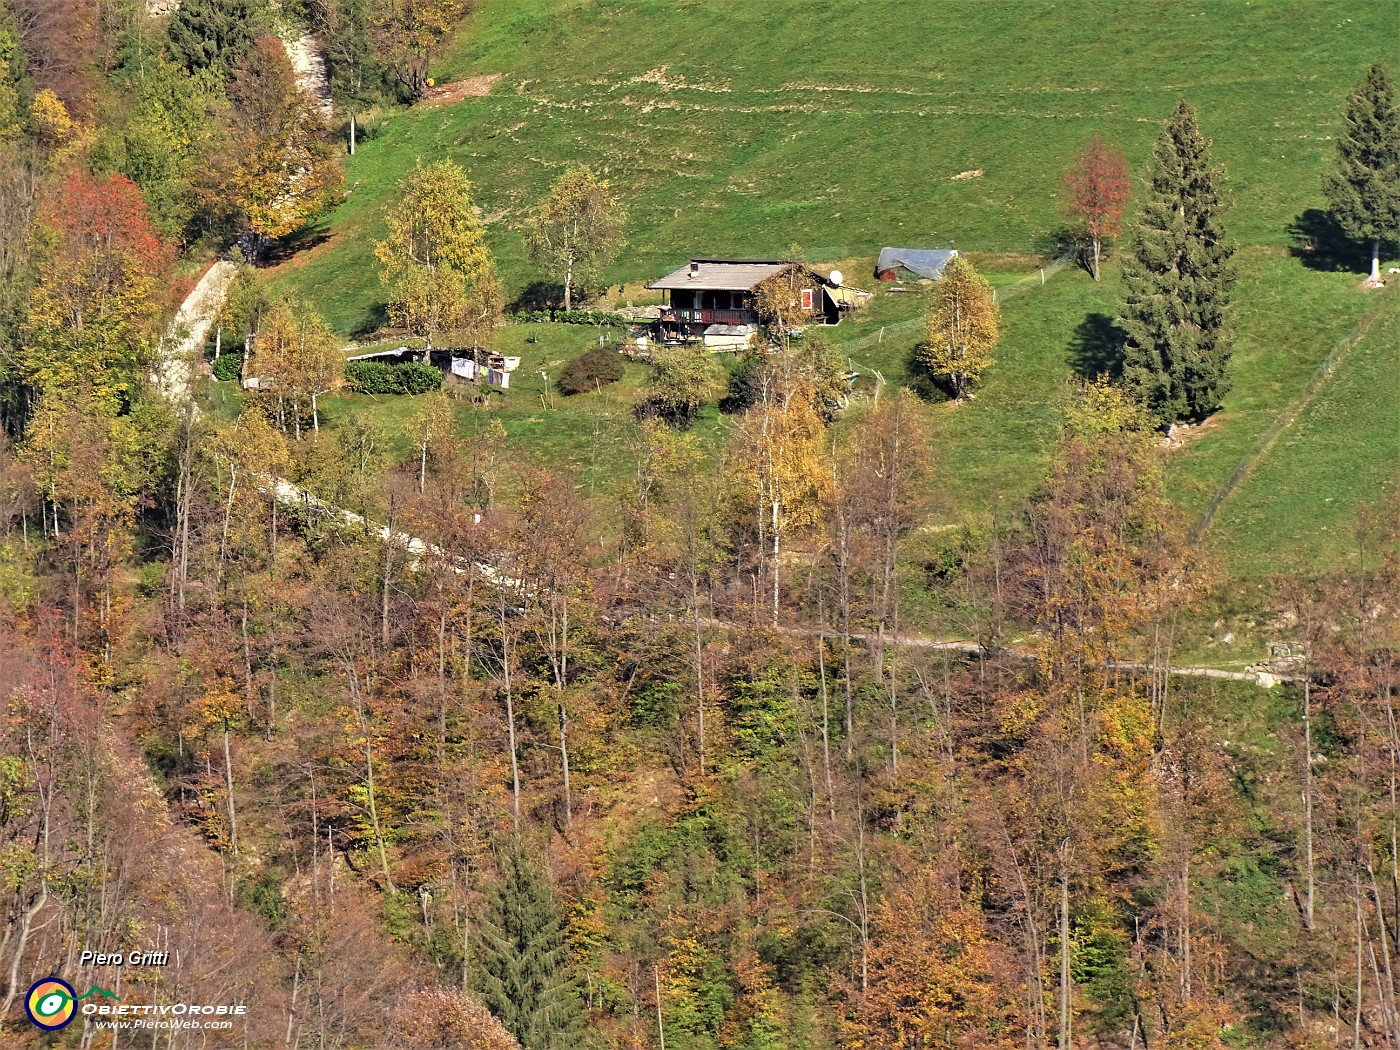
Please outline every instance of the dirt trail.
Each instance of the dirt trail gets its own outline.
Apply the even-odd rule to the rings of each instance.
[[[157,359],[151,378],[162,396],[176,405],[191,402],[196,393],[197,362],[201,359],[210,328],[222,305],[238,268],[231,262],[221,260],[212,265],[180,306],[158,348]],[[405,551],[413,563],[427,557],[444,561],[456,570],[466,572],[471,565],[488,581],[507,580],[488,565],[470,562],[409,534],[369,521],[360,515],[322,500],[283,478],[269,478],[260,483],[278,502],[324,514],[344,526],[362,530]]]
[[[300,37],[293,39],[281,38],[299,85],[312,96],[324,116],[329,117],[333,111],[328,73],[323,55],[315,38],[304,32]]]
[[[167,398],[179,402],[193,395],[194,363],[199,357],[213,321],[221,307],[236,270],[233,263],[221,259],[208,270],[179,308],[160,346],[152,379]],[[301,86],[313,97],[324,114],[329,116],[332,110],[327,72],[323,57],[313,37],[304,33],[295,40],[281,39]],[[179,3],[169,3],[172,10]]]
[[[211,326],[220,309],[236,271],[234,264],[224,259],[212,265],[180,306],[160,344],[156,365],[151,377],[162,394],[173,402],[182,402],[193,396],[194,389],[195,363],[200,357]]]
[[[1265,670],[1237,672],[1215,668],[1186,666],[1162,666],[1144,662],[1114,660],[1104,665],[1110,669],[1146,673],[1164,673],[1172,676],[1201,677],[1252,683],[1267,689],[1283,682],[1297,682],[1303,680],[1295,676]],[[981,645],[969,641],[936,639],[925,635],[906,633],[877,635],[866,632],[852,632],[852,640],[867,645],[882,644],[887,646],[953,652],[974,656],[985,651]],[[779,626],[774,628],[777,633],[792,637],[824,637],[829,640],[835,637],[829,628],[822,632],[813,627]],[[712,617],[701,617],[702,625],[723,629],[741,629],[742,625]],[[1039,658],[1037,653],[1023,648],[1007,647],[1003,651],[1021,660],[1033,661]]]
[[[488,94],[494,84],[502,78],[502,73],[480,75],[462,80],[435,86],[424,93],[415,104],[415,108],[429,109],[471,98],[482,97]]]
[[[181,305],[166,340],[162,341],[155,379],[164,396],[178,402],[192,396],[193,359],[203,346],[209,326],[227,292],[235,270],[232,263],[216,263]],[[344,508],[328,503],[283,478],[272,478],[265,483],[269,492],[279,503],[325,514],[343,526],[363,530],[405,551],[413,563],[426,557],[443,562],[461,572],[473,568],[489,582],[518,583],[488,565],[455,555],[410,534],[391,529]],[[1171,675],[1212,678],[1252,682],[1264,688],[1295,679],[1266,672],[1232,672],[1214,668],[1172,667],[1165,669]],[[883,643],[905,647],[944,650],[973,654],[982,650],[977,644],[965,641],[936,639],[921,635],[903,634],[886,636]],[[1160,669],[1144,663],[1114,662],[1114,668],[1146,672]],[[803,627],[780,627],[780,633],[796,636],[816,636],[816,630]],[[701,620],[710,626],[733,630],[736,624],[706,617]],[[856,640],[869,644],[875,640],[866,635],[855,635]],[[1032,653],[1011,649],[1017,655],[1030,660]]]

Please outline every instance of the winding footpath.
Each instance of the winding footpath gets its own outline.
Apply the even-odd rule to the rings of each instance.
[[[235,270],[232,263],[219,262],[208,271],[180,307],[162,346],[153,379],[164,397],[179,405],[196,399],[198,387],[194,362],[200,358],[210,326],[226,295]],[[342,526],[358,530],[404,551],[412,564],[426,557],[448,565],[458,572],[475,571],[490,583],[507,580],[492,566],[449,552],[420,538],[370,520],[357,513],[327,502],[284,478],[271,478],[266,481],[267,491],[281,504],[325,515]],[[974,642],[904,633],[877,638],[867,634],[852,635],[857,640],[869,645],[875,642],[909,648],[978,654],[983,648]],[[1236,672],[1206,667],[1168,667],[1166,674],[1250,682],[1264,688],[1299,679],[1266,671]],[[1139,672],[1159,672],[1164,670],[1149,663],[1116,661],[1111,665],[1116,669]],[[817,636],[816,629],[790,626],[775,628],[788,636]],[[717,628],[734,629],[739,625],[707,616],[702,622]],[[1034,659],[1032,652],[1012,648],[1007,650],[1022,659]]]
[[[229,262],[219,262],[208,271],[180,307],[163,342],[153,379],[163,395],[174,403],[181,404],[197,399],[196,362],[200,357],[210,327],[226,295],[236,268]],[[493,567],[445,550],[411,534],[395,530],[324,500],[285,479],[267,479],[267,490],[279,503],[323,514],[344,526],[359,530],[405,551],[412,563],[427,557],[452,566],[458,572],[475,571],[490,583],[505,580]],[[1264,671],[1235,672],[1203,667],[1168,667],[1167,674],[1250,682],[1265,688],[1297,679]],[[882,637],[883,644],[912,648],[947,651],[975,655],[983,650],[978,644],[961,640],[937,639],[923,635],[902,633]],[[1164,670],[1148,663],[1115,661],[1112,666],[1120,670],[1150,672]],[[817,636],[815,628],[777,627],[778,632],[791,636]],[[707,617],[702,622],[724,629],[736,629],[735,623]],[[873,635],[857,634],[852,637],[868,645],[878,640]],[[1028,661],[1035,655],[1024,650],[1006,650]]]
[[[216,318],[236,273],[235,264],[220,260],[210,268],[180,306],[159,346],[157,360],[150,379],[167,401],[177,406],[190,405],[197,416],[200,411],[198,401],[200,364],[210,328]],[[462,571],[467,571],[467,562],[421,539],[373,522],[354,512],[328,503],[285,479],[268,477],[265,481],[266,489],[280,504],[316,511],[347,527],[358,529],[403,549],[415,561],[426,556],[442,560]],[[476,563],[474,568],[488,579],[499,578],[490,566]]]

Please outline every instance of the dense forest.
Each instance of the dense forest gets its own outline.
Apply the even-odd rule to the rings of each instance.
[[[193,0],[158,16],[131,0],[3,0],[0,19],[0,1017],[7,1046],[40,1045],[23,1009],[28,988],[51,974],[131,1003],[246,1003],[233,1031],[149,1033],[152,1046],[589,1048],[1400,1047],[1400,655],[1400,502],[1363,509],[1333,573],[1272,579],[1249,595],[1250,613],[1280,642],[1265,675],[1182,669],[1180,653],[1211,632],[1228,585],[1169,496],[1164,422],[1216,408],[1223,370],[1150,389],[1152,240],[1141,234],[1128,319],[1138,386],[1091,379],[1062,389],[1048,469],[1027,501],[931,528],[929,405],[907,388],[848,397],[842,358],[810,336],[742,357],[732,370],[662,359],[602,485],[540,460],[481,404],[442,389],[417,394],[402,437],[351,420],[324,427],[315,401],[340,365],[326,324],[243,265],[221,313],[218,338],[282,378],[230,416],[208,409],[203,365],[188,397],[170,397],[167,325],[210,259],[262,262],[347,193],[341,167],[361,114],[422,95],[435,51],[471,13],[455,0],[311,0],[274,9],[252,0]],[[325,46],[333,118],[301,88],[281,40],[293,25],[312,26]],[[717,455],[686,424],[698,403],[723,397],[731,421]],[[42,1046],[136,1046],[145,1035],[74,1025]],[[163,967],[97,966],[87,952],[169,952]],[[1161,173],[1172,134],[1191,145],[1195,115],[1181,109],[1158,148]],[[949,366],[960,401],[970,366]]]

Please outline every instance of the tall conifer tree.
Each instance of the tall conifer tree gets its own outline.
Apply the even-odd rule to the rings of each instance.
[[[1125,295],[1119,322],[1127,334],[1123,376],[1163,423],[1202,419],[1214,411],[1229,388],[1230,330],[1228,322],[1230,291],[1235,278],[1230,262],[1235,247],[1226,240],[1219,218],[1222,204],[1209,158],[1209,143],[1201,136],[1194,108],[1181,100],[1156,143],[1148,179],[1149,189],[1135,229],[1133,256],[1124,264]]]
[[[480,965],[479,983],[483,1001],[526,1050],[563,1050],[576,1044],[582,1017],[578,996],[566,968],[564,926],[545,873],[524,853],[523,845],[517,839],[502,857],[501,875],[490,898],[490,912],[479,933]]]
[[[248,50],[255,38],[266,30],[265,5],[259,0],[188,0],[177,7],[168,27],[169,51],[174,61],[193,73],[208,68],[223,77]]]
[[[1348,237],[1369,242],[1371,250],[1371,281],[1379,282],[1381,241],[1400,237],[1400,111],[1397,107],[1394,88],[1380,63],[1374,63],[1351,93],[1345,117],[1345,129],[1338,139],[1336,169],[1324,178],[1323,188],[1333,214]]]

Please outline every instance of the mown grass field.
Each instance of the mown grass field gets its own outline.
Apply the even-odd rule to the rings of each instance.
[[[1400,467],[1400,345],[1400,295],[1390,293],[1376,308],[1378,317],[1335,372],[1228,499],[1211,526],[1210,539],[1220,549],[1233,576],[1241,577],[1307,570],[1318,565],[1357,565],[1361,552],[1356,507],[1377,508],[1395,488]]]
[[[335,325],[347,331],[372,321],[379,296],[371,252],[394,187],[417,162],[451,156],[468,170],[510,288],[533,278],[517,228],[524,213],[566,166],[581,162],[606,171],[628,206],[630,243],[608,274],[613,281],[652,278],[692,254],[773,254],[801,244],[815,259],[870,255],[886,243],[945,244],[972,251],[1032,252],[1059,227],[1060,173],[1086,139],[1097,132],[1122,147],[1137,170],[1146,163],[1153,138],[1179,96],[1196,104],[1235,203],[1229,230],[1245,244],[1287,245],[1290,224],[1315,205],[1345,94],[1366,64],[1393,46],[1396,20],[1387,5],[1357,5],[1325,0],[1118,3],[1109,0],[993,5],[957,0],[932,8],[891,0],[812,6],[787,0],[755,5],[733,0],[702,4],[657,0],[481,0],[456,49],[439,61],[438,81],[500,73],[490,94],[441,108],[390,114],[347,166],[348,199],[327,224],[330,239],[295,261],[287,283],[313,289]]]
[[[396,185],[416,163],[450,156],[467,168],[510,294],[540,277],[525,255],[518,222],[564,167],[580,162],[605,171],[629,208],[628,245],[606,275],[611,286],[653,279],[693,254],[780,255],[797,245],[813,261],[839,260],[854,283],[869,286],[869,262],[882,244],[958,246],[1003,286],[1034,270],[1060,230],[1060,171],[1095,132],[1123,148],[1140,177],[1156,133],[1179,96],[1194,102],[1227,179],[1228,230],[1240,244],[1234,386],[1222,410],[1172,455],[1171,488],[1187,515],[1199,516],[1221,485],[1299,396],[1321,361],[1379,299],[1358,290],[1359,272],[1310,266],[1292,252],[1316,207],[1347,91],[1366,64],[1394,44],[1394,10],[1321,0],[1114,3],[1104,0],[988,5],[956,0],[932,8],[887,0],[827,6],[650,0],[481,0],[457,46],[437,63],[438,82],[499,73],[490,93],[441,108],[384,115],[347,168],[347,200],[274,275],[276,285],[313,301],[344,334],[368,331],[383,321],[372,249]],[[1233,575],[1253,577],[1286,567],[1336,565],[1334,535],[1349,530],[1357,503],[1376,499],[1395,483],[1400,354],[1392,321],[1379,324],[1222,507],[1205,539]],[[1004,339],[976,401],[930,407],[935,518],[948,522],[1020,501],[1043,473],[1061,396],[1072,377],[1104,368],[1103,336],[1119,302],[1115,267],[1099,285],[1071,268],[1004,305]],[[541,377],[589,345],[589,329],[540,325],[537,345],[522,326],[501,331],[500,348],[527,359],[496,411],[521,454],[578,472],[588,487],[617,476],[644,368],[602,392],[545,404]],[[887,294],[829,335],[863,371],[900,383],[917,330],[918,296]],[[399,432],[408,407],[346,399],[326,404],[332,425],[343,411],[373,412]],[[696,429],[709,449],[719,449],[725,425],[712,408]]]

